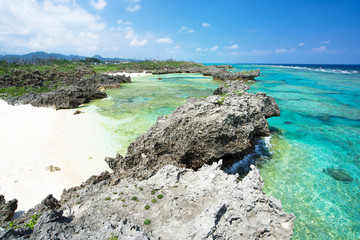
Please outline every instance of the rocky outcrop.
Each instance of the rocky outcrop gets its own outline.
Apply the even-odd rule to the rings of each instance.
[[[236,72],[229,72],[224,69],[219,68],[221,69],[215,68],[217,69],[210,69],[202,72],[204,76],[211,76],[216,80],[248,80],[253,80],[260,75],[260,70],[255,70]]]
[[[2,195],[0,195],[0,226],[4,224],[6,222],[11,221],[11,220],[14,216],[15,212],[17,208],[17,202],[19,202],[15,199],[11,200],[7,202],[5,201],[5,197]]]
[[[50,210],[54,210],[62,208],[61,207],[61,206],[56,198],[54,198],[52,194],[49,194],[46,198],[42,200],[40,204],[37,205],[33,208],[29,210],[18,218],[16,220],[19,225],[24,223],[28,221],[31,217],[32,216],[36,214],[36,215],[40,216],[44,214],[46,212]]]
[[[244,94],[246,91],[250,89],[250,86],[244,83],[245,82],[240,82],[236,81],[226,80],[225,82],[214,91],[214,95],[221,95],[234,96]]]
[[[113,236],[122,239],[261,239],[290,239],[292,235],[295,215],[284,213],[280,201],[272,197],[267,198],[262,190],[263,182],[258,169],[253,166],[248,174],[243,180],[239,181],[237,175],[230,175],[221,170],[222,162],[210,165],[205,165],[197,171],[168,165],[161,169],[152,177],[144,181],[137,181],[133,179],[123,179],[116,185],[106,184],[102,181],[80,188],[73,192],[64,206],[63,210],[51,210],[41,216],[32,233],[21,237],[35,239],[107,239]],[[11,239],[17,231],[11,231],[2,239]],[[143,223],[148,218],[149,226]]]
[[[243,81],[226,81],[213,95],[203,99],[190,98],[184,105],[165,117],[161,117],[144,135],[136,139],[128,148],[128,154],[124,157],[118,154],[115,158],[106,158],[106,162],[114,172],[110,173],[106,171],[99,176],[93,176],[81,185],[64,191],[59,202],[50,196],[38,207],[25,214],[24,219],[35,213],[41,215],[33,230],[19,229],[12,229],[0,234],[1,239],[107,239],[111,237],[122,239],[291,239],[295,216],[284,212],[280,201],[272,197],[267,198],[262,189],[264,184],[257,168],[251,164],[250,171],[241,181],[238,174],[232,175],[222,170],[227,165],[252,151],[257,137],[270,135],[266,118],[280,115],[279,109],[273,98],[263,93],[250,94],[245,91],[249,89]]]
[[[124,83],[131,82],[131,78],[124,75],[111,76],[103,74],[97,74],[92,70],[85,68],[78,68],[76,71],[71,73],[59,71],[53,69],[48,71],[42,72],[35,70],[28,71],[22,70],[14,70],[11,75],[4,75],[0,77],[0,88],[14,87],[23,88],[28,88],[30,93],[17,97],[5,96],[4,100],[13,105],[18,104],[30,104],[37,107],[54,107],[57,109],[64,109],[75,108],[82,104],[90,102],[90,100],[98,98],[104,98],[108,95],[100,90],[120,87],[120,83]]]
[[[164,117],[160,117],[154,125],[143,135],[139,137],[130,145],[126,156],[117,155],[115,159],[106,159],[111,169],[120,176],[128,176],[140,178],[147,178],[154,174],[158,169],[168,164],[195,169],[199,168],[204,164],[209,164],[223,158],[225,165],[229,165],[252,151],[257,137],[270,135],[266,118],[281,115],[278,106],[273,98],[263,93],[250,94],[243,91],[248,88],[243,82],[235,81],[230,89],[242,89],[242,91],[221,96],[215,95],[210,96],[205,99],[190,98],[187,103],[177,109],[172,113]],[[228,81],[219,89],[226,89]]]

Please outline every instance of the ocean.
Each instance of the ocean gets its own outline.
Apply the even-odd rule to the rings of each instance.
[[[360,65],[301,65],[235,64],[233,71],[260,69],[261,73],[256,82],[251,84],[251,92],[265,92],[274,97],[281,110],[281,116],[268,119],[271,136],[260,140],[255,153],[239,160],[238,167],[243,161],[255,163],[259,168],[265,183],[264,191],[267,196],[273,196],[281,200],[285,211],[294,213],[296,217],[293,239],[360,239],[360,190],[359,186],[360,162]],[[115,134],[120,153],[125,154],[127,146],[138,136],[144,133],[156,120],[158,116],[167,114],[184,103],[188,97],[199,97],[211,94],[221,83],[199,74],[172,74],[160,76],[164,79],[159,80],[157,75],[134,78],[132,84],[125,84],[122,88],[107,90],[109,98],[95,101],[91,104],[96,106],[99,113],[110,118],[107,129]],[[353,178],[352,182],[339,181],[330,176],[327,169],[343,170]],[[231,171],[237,171],[235,167]]]

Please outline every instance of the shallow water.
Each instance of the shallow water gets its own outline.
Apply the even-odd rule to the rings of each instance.
[[[360,97],[360,68],[352,66],[319,66],[235,65],[235,71],[261,68],[261,74],[258,82],[252,85],[252,92],[263,91],[274,97],[281,109],[281,117],[271,118],[269,122],[272,132],[271,138],[264,139],[258,148],[258,154],[251,156],[257,159],[265,184],[264,190],[268,196],[272,195],[280,199],[286,211],[295,213],[296,217],[293,239],[360,239],[360,195],[359,186],[360,164]],[[113,119],[108,125],[109,130],[115,133],[121,154],[125,154],[128,145],[138,136],[144,133],[156,120],[158,116],[166,115],[185,102],[187,97],[199,97],[211,94],[221,83],[198,74],[173,74],[161,76],[163,80],[157,80],[158,76],[149,76],[134,78],[132,84],[124,84],[122,88],[107,91],[110,98],[92,102],[97,106],[100,113]],[[350,183],[338,181],[322,171],[326,168],[342,168],[356,180]]]
[[[116,134],[117,142],[120,147],[118,152],[124,155],[130,143],[134,141],[139,136],[146,132],[156,121],[159,116],[163,116],[168,114],[186,102],[187,98],[192,97],[199,97],[206,96],[212,93],[222,82],[218,81],[213,81],[212,78],[204,77],[199,74],[170,74],[166,75],[162,75],[162,80],[157,79],[159,76],[152,75],[133,78],[131,84],[122,84],[122,88],[107,90],[106,92],[110,98],[93,101],[92,104],[98,106],[98,112],[117,121],[110,121],[107,125],[110,131]]]

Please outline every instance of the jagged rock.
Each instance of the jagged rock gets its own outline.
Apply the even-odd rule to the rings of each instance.
[[[214,91],[214,95],[222,95],[226,94],[231,95],[236,95],[243,94],[248,90],[250,89],[250,86],[246,85],[243,81],[241,84],[237,81],[227,80],[223,84]]]
[[[196,169],[207,163],[211,163],[223,158],[225,165],[229,165],[252,151],[257,137],[270,135],[266,118],[281,115],[278,106],[273,98],[263,93],[250,94],[245,93],[240,96],[235,94],[230,96],[210,96],[205,99],[191,98],[183,105],[167,116],[159,118],[155,124],[144,134],[130,144],[127,154],[124,158],[120,155],[106,162],[111,162],[110,166],[120,177],[129,176],[140,178],[147,178],[154,174],[158,169],[168,164]],[[248,89],[243,82],[235,81],[232,86],[237,89]]]
[[[53,91],[44,93],[30,94],[16,98],[8,99],[9,104],[30,104],[36,107],[54,107],[57,109],[68,109],[75,108],[82,104],[90,102],[90,100],[98,98],[104,98],[107,96],[106,93],[100,91],[92,87],[87,87],[72,86],[68,87],[63,87]]]
[[[260,70],[258,69],[259,70],[254,70],[238,72],[217,71],[211,73],[211,76],[216,80],[254,80],[254,78],[259,76],[260,74]]]
[[[16,219],[19,225],[20,224],[30,221],[28,220],[32,218],[30,217],[36,214],[36,215],[40,216],[44,213],[50,210],[53,210],[61,208],[61,207],[58,200],[55,198],[54,198],[52,194],[50,194],[44,199],[43,199],[41,203],[37,205],[33,208],[29,210],[25,213],[21,215],[20,216],[20,217]]]
[[[0,226],[4,224],[4,222],[12,221],[10,220],[13,218],[18,205],[17,204],[17,199],[14,199],[7,202],[5,201],[5,197],[2,195],[0,195]]]
[[[144,181],[136,181],[132,179],[123,179],[116,185],[105,185],[101,182],[76,190],[73,195],[65,204],[73,209],[71,218],[62,216],[60,211],[51,211],[44,214],[38,221],[33,231],[25,236],[31,239],[107,239],[112,235],[124,239],[258,239],[290,239],[292,235],[295,215],[284,213],[280,201],[273,197],[267,198],[262,189],[264,184],[258,169],[252,165],[249,174],[240,182],[237,175],[230,175],[221,170],[223,161],[209,165],[205,165],[197,171],[168,165],[159,170],[154,176]],[[143,224],[145,219],[151,220],[151,224],[147,226]],[[163,199],[156,198],[157,194],[163,194]],[[131,200],[132,196],[137,196],[138,201]],[[146,204],[151,207],[147,210],[143,209]],[[152,198],[158,199],[156,203],[151,202]],[[157,190],[153,196],[151,190]],[[11,235],[3,239],[11,239]]]
[[[132,82],[130,78],[123,75],[112,76],[104,74],[97,74],[92,70],[84,67],[80,67],[75,70],[77,71],[71,73],[58,71],[54,68],[47,72],[18,70],[16,69],[13,71],[12,76],[6,75],[0,76],[0,88],[5,87],[23,87],[35,89],[38,88],[43,87],[48,84],[47,88],[55,88],[57,89],[46,92],[32,93],[24,95],[20,97],[4,97],[4,100],[13,105],[18,104],[30,104],[37,107],[54,107],[57,109],[64,109],[75,108],[82,104],[87,103],[93,99],[100,98],[104,98],[108,95],[100,90],[120,87],[120,83]],[[59,85],[63,87],[58,87]]]

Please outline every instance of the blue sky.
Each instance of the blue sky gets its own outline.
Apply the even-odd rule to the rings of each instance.
[[[201,62],[261,63],[340,63],[360,64],[360,0],[304,0],[300,1],[288,0],[226,0],[222,1],[200,0],[50,0],[0,0],[0,54],[22,54],[36,51],[40,51],[91,56],[98,54],[104,57],[118,57],[142,59],[162,59],[191,60]]]

